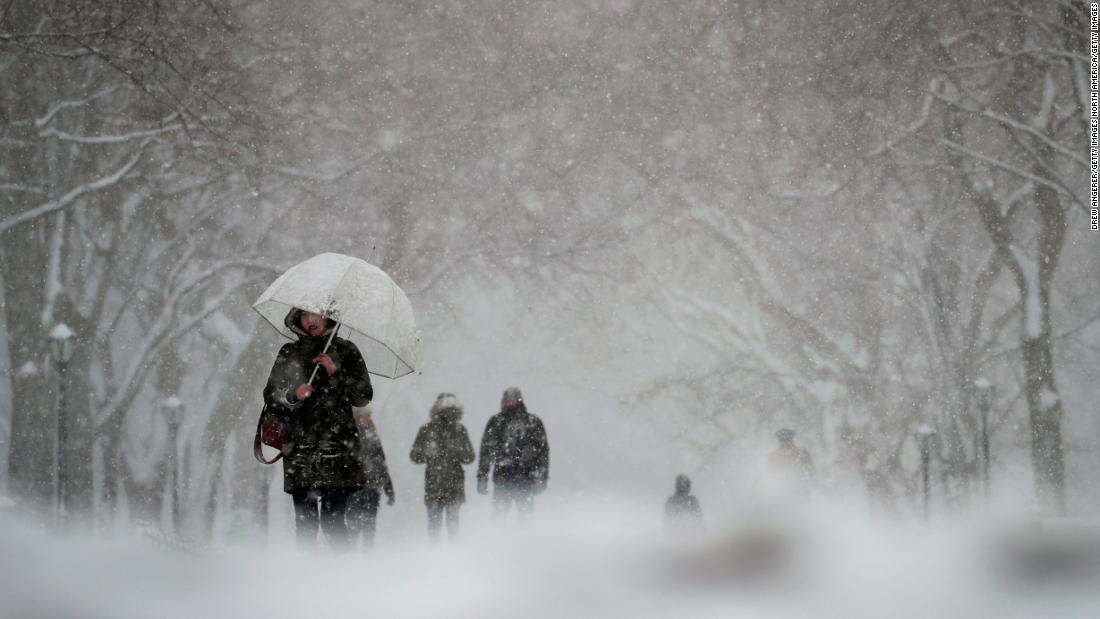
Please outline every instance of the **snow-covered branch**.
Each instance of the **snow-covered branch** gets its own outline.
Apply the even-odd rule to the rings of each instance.
[[[119,417],[126,409],[140,390],[145,375],[150,371],[154,357],[167,343],[184,334],[224,304],[225,300],[245,286],[268,273],[257,273],[240,280],[212,300],[207,302],[199,312],[191,314],[187,320],[180,322],[178,316],[183,297],[187,293],[193,291],[225,270],[243,265],[252,266],[250,260],[231,264],[227,262],[206,270],[203,277],[194,279],[185,289],[174,291],[164,302],[163,309],[128,357],[130,363],[119,381],[117,390],[95,415],[94,425],[99,428]]]
[[[934,93],[935,98],[943,103],[969,113],[983,117],[1005,126],[1028,134],[1060,154],[1086,168],[1088,164],[1084,156],[1077,152],[1052,139],[1033,125],[1017,121],[1002,114],[993,111],[987,107],[981,108],[976,108],[962,104],[956,100],[946,97],[938,93]],[[1052,95],[1048,92],[1044,99],[1047,111],[1052,103]]]
[[[978,160],[989,164],[994,167],[1047,187],[1061,194],[1065,194],[1066,190],[1060,185],[1042,177],[1029,172],[1009,163],[1007,163],[967,147],[955,141],[940,137],[930,138],[935,142],[945,146],[950,149]]]
[[[152,138],[146,138],[139,147],[136,153],[124,164],[114,172],[97,180],[77,186],[59,198],[52,200],[19,214],[0,221],[0,234],[21,224],[35,220],[55,211],[68,207],[85,194],[113,186],[129,174],[141,159],[146,145],[150,142]]]
[[[75,100],[66,100],[55,103],[40,117],[34,120],[34,126],[40,128],[48,125],[55,115],[66,109],[82,107],[95,100],[113,93],[121,86],[113,85],[88,97]]]
[[[927,125],[933,100],[933,93],[927,93],[922,102],[921,110],[916,119],[897,135],[874,148],[868,153],[868,157],[876,157],[889,150],[893,150],[898,144],[907,138],[919,132],[923,127]],[[933,82],[933,90],[936,86],[936,82]]]
[[[85,144],[114,144],[158,136],[184,128],[182,124],[175,124],[154,129],[134,131],[122,134],[86,136],[73,134],[50,127],[45,128],[39,132],[39,137],[53,137],[60,140]]]
[[[5,184],[0,184],[0,191],[4,191],[16,193],[22,192],[23,193],[31,193],[43,195],[46,194],[45,188],[38,186],[32,186],[28,185],[4,183]]]

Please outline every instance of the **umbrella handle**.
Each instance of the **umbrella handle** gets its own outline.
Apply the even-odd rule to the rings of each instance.
[[[322,354],[327,353],[332,341],[341,325],[338,321],[330,334],[330,335],[322,352]],[[314,368],[310,378],[307,384],[312,385],[313,381],[317,374],[321,366],[319,363]]]

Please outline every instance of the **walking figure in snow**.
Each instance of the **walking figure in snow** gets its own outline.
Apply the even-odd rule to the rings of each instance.
[[[691,479],[685,475],[681,474],[676,477],[674,494],[666,501],[664,518],[665,530],[674,533],[701,533],[704,528],[704,522],[701,507],[696,497],[691,494]]]
[[[274,409],[287,424],[289,435],[284,447],[284,491],[292,496],[296,518],[296,537],[299,547],[314,547],[320,528],[333,550],[342,551],[350,546],[350,535],[345,518],[349,497],[366,486],[365,474],[358,458],[359,434],[351,407],[368,405],[373,396],[373,390],[362,355],[355,344],[331,333],[337,323],[323,316],[294,308],[285,317],[286,327],[298,336],[298,341],[286,344],[280,349],[264,391],[265,404]],[[323,367],[310,382],[315,366]]]
[[[779,443],[778,447],[768,456],[768,464],[772,471],[791,480],[801,482],[801,485],[809,485],[814,479],[816,470],[809,452],[798,447],[794,442],[795,431],[788,428],[782,428],[775,433],[776,437]]]
[[[545,491],[548,482],[549,448],[544,425],[540,419],[527,411],[521,391],[515,387],[510,387],[504,391],[501,402],[501,411],[490,418],[484,432],[481,443],[478,471],[478,493],[487,494],[489,475],[491,470],[494,488],[493,497],[493,513],[498,519],[506,516],[512,505],[516,505],[517,517],[521,522],[528,521],[533,510],[534,496]]]
[[[366,483],[365,488],[352,495],[349,504],[347,518],[353,538],[361,534],[363,549],[373,548],[378,510],[382,491],[387,495],[387,504],[391,506],[395,503],[395,491],[388,469],[382,444],[369,410],[365,413],[359,416],[357,420],[360,436],[360,447],[359,456],[363,467]]]
[[[418,464],[426,464],[425,475],[425,502],[427,509],[429,538],[434,543],[439,541],[443,522],[445,517],[449,540],[455,540],[459,532],[459,509],[465,501],[465,474],[462,466],[474,462],[475,454],[466,429],[460,422],[463,408],[454,394],[440,393],[430,410],[430,421],[420,428],[410,454],[411,461]]]

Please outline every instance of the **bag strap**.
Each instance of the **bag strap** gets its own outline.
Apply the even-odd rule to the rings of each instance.
[[[262,450],[262,428],[263,420],[268,408],[266,403],[260,414],[254,439],[254,457],[261,463],[270,465],[278,461],[283,456],[282,451],[270,461],[264,458]],[[297,355],[297,344],[292,342],[288,350],[287,359],[292,361]]]
[[[262,444],[261,435],[263,420],[267,410],[267,406],[265,405],[262,411],[258,422],[254,440],[254,457],[260,462],[268,465],[273,464],[283,457],[282,450],[273,459],[269,460],[265,459],[262,450]]]

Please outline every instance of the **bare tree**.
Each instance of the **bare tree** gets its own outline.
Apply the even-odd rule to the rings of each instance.
[[[2,68],[6,85],[0,107],[4,157],[18,167],[2,169],[0,231],[5,241],[7,294],[16,306],[35,309],[10,317],[5,326],[19,363],[45,361],[44,334],[57,322],[67,322],[79,336],[72,364],[69,419],[72,505],[112,504],[134,467],[142,479],[143,442],[129,443],[127,430],[155,423],[149,404],[164,398],[150,391],[170,389],[163,369],[175,346],[237,288],[273,267],[251,258],[258,252],[263,229],[241,219],[234,211],[243,203],[263,202],[279,178],[260,147],[266,108],[251,101],[240,66],[219,34],[237,32],[230,5],[218,2],[170,3],[115,3],[75,2],[52,5],[8,2],[0,21],[0,46],[5,52]],[[15,385],[17,441],[13,446],[12,472],[32,497],[52,480],[52,466],[32,454],[50,454],[52,435],[23,431],[48,425],[38,419],[53,412],[42,378]],[[131,485],[130,495],[146,491]]]
[[[943,117],[927,135],[946,150],[946,160],[955,168],[962,191],[982,221],[997,257],[1009,274],[1018,294],[1020,313],[1020,340],[1031,431],[1031,448],[1037,496],[1045,509],[1057,514],[1065,511],[1065,460],[1062,435],[1063,406],[1055,378],[1052,293],[1064,248],[1072,232],[1071,223],[1084,212],[1082,179],[1088,164],[1083,156],[1087,122],[1084,84],[1086,12],[1084,3],[1007,2],[975,8],[971,16],[987,25],[981,31],[947,32],[935,57],[944,71],[930,85],[930,96]]]

